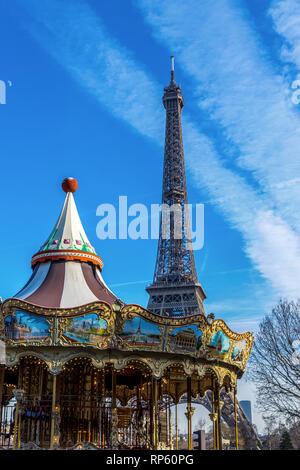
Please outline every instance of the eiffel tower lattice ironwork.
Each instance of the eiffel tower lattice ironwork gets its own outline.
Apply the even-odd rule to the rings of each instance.
[[[189,215],[186,209],[188,205],[181,121],[181,114],[184,102],[180,87],[175,83],[174,72],[174,58],[172,56],[171,84],[164,89],[163,102],[166,112],[165,145],[164,158],[162,202],[162,216],[160,222],[160,233],[154,277],[151,285],[146,288],[149,295],[148,310],[163,316],[185,316],[197,314],[205,314],[203,305],[203,301],[206,297],[205,293],[197,278],[193,251],[191,241],[191,235]]]

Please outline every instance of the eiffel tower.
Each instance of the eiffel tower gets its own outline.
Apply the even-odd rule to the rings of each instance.
[[[162,201],[162,214],[160,222],[160,233],[155,270],[152,284],[145,289],[149,295],[148,310],[163,316],[187,316],[197,314],[205,314],[203,303],[206,295],[198,280],[195,266],[194,255],[191,244],[191,236],[189,216],[188,211],[184,209],[188,203],[187,194],[181,120],[181,114],[184,102],[180,87],[175,83],[174,66],[174,59],[172,55],[171,80],[170,85],[164,88],[163,103],[166,110],[166,119]]]

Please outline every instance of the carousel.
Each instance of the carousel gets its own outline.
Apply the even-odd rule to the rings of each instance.
[[[254,338],[250,332],[239,334],[231,331],[223,320],[202,314],[185,317],[161,317],[136,304],[125,304],[109,289],[102,277],[103,262],[90,243],[82,226],[73,197],[78,183],[72,178],[67,178],[62,185],[66,198],[57,222],[49,237],[32,259],[32,275],[28,282],[15,296],[1,303],[0,331],[2,340],[5,345],[5,359],[0,366],[0,448],[8,449],[178,449],[178,405],[185,397],[188,434],[188,447],[192,450],[192,436],[193,398],[210,396],[214,449],[222,450],[221,390],[232,395],[236,410],[237,380],[242,377]],[[238,429],[235,425],[235,447],[238,448]]]

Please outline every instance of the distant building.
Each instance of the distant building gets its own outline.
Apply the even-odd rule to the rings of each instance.
[[[251,424],[252,422],[252,412],[251,401],[249,400],[242,400],[241,402],[240,400],[240,405],[241,405],[247,417]]]
[[[193,435],[196,435],[196,439],[194,439],[194,441],[196,445],[194,446],[194,450],[206,450],[206,443],[205,434],[205,430],[197,430],[199,431],[194,431]]]

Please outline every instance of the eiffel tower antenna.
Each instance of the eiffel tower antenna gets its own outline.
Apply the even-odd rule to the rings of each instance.
[[[171,84],[175,84],[175,77],[174,62],[174,56],[169,57],[171,58]]]
[[[180,87],[175,83],[174,64],[174,56],[171,56],[171,80],[170,85],[164,88],[163,103],[166,110],[166,118],[162,202],[162,216],[160,222],[160,233],[155,270],[152,284],[146,288],[149,295],[148,310],[163,316],[185,316],[197,314],[205,314],[203,304],[206,295],[201,285],[198,281],[191,241],[189,215],[186,209],[188,203],[182,133],[181,114],[184,102]],[[169,236],[166,236],[166,218],[169,213]]]

